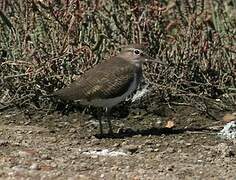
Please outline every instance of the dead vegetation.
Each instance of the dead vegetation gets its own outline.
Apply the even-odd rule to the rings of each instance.
[[[157,57],[166,62],[168,66],[162,66],[154,63],[145,65],[145,76],[154,89],[152,96],[159,96],[163,103],[193,106],[199,110],[208,113],[213,109],[219,111],[231,110],[235,109],[236,85],[236,5],[234,1],[212,0],[208,1],[200,0],[193,0],[177,1],[172,0],[159,2],[154,0],[150,1],[141,0],[137,1],[97,0],[93,1],[87,0],[80,1],[76,0],[69,1],[63,0],[32,0],[24,1],[2,0],[0,4],[0,104],[0,110],[15,106],[21,108],[35,110],[45,110],[51,102],[45,96],[71,82],[75,78],[105,58],[115,54],[123,44],[148,42],[150,47],[148,51],[151,56]]]

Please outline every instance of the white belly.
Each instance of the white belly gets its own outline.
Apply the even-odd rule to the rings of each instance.
[[[120,96],[114,98],[104,99],[96,99],[89,101],[84,100],[80,100],[80,103],[84,105],[90,105],[100,107],[110,107],[110,108],[118,104],[123,101],[135,91],[138,85],[137,79],[137,75],[136,74],[132,83],[129,87],[128,91],[127,91],[123,94]]]

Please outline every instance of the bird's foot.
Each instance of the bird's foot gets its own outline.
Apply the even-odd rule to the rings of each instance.
[[[109,129],[108,134],[109,135],[114,135],[114,134],[112,129]]]

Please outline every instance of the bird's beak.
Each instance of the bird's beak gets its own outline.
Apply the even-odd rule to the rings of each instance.
[[[147,55],[144,55],[145,60],[143,61],[146,62],[153,62],[165,65],[166,63],[161,61],[160,59],[155,59]]]

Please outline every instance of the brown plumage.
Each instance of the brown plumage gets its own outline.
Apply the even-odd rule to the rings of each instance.
[[[134,65],[119,57],[115,57],[111,60],[105,61],[102,63],[97,65],[93,68],[88,71],[79,79],[71,84],[67,87],[60,90],[54,92],[54,95],[59,97],[64,100],[81,100],[81,102],[84,100],[90,101],[96,99],[108,99],[118,97],[125,93],[133,81],[136,72],[139,76],[141,73],[141,69],[136,67]]]

